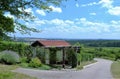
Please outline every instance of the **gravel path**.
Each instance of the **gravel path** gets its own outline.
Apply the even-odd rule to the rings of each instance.
[[[92,65],[90,65],[86,66],[83,70],[77,70],[79,71],[73,70],[68,69],[59,71],[57,69],[56,71],[54,70],[55,71],[49,70],[37,70],[31,69],[19,68],[13,71],[16,72],[17,72],[29,75],[35,77],[37,77],[39,79],[113,79],[111,74],[110,69],[112,63],[113,62],[108,60],[102,59],[96,59],[98,62]]]

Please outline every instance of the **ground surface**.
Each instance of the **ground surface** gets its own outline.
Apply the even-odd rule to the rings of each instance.
[[[23,73],[29,75],[34,76],[32,77],[37,77],[39,79],[113,79],[110,71],[111,66],[112,62],[112,61],[101,59],[96,59],[98,62],[92,65],[88,66],[87,66],[82,70],[76,70],[78,71],[74,70],[68,70],[70,69],[66,70],[59,70],[61,71],[55,70],[37,70],[29,69],[19,68],[14,71],[16,72]]]

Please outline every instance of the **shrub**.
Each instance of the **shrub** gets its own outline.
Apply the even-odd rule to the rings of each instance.
[[[21,57],[20,60],[21,63],[27,63],[28,61],[27,57]]]
[[[30,65],[27,63],[21,63],[20,66],[24,67],[28,67]]]
[[[39,58],[35,57],[37,58],[32,58],[29,65],[31,67],[37,68],[41,66],[42,64]]]
[[[4,51],[0,53],[0,61],[1,63],[10,64],[15,64],[19,62],[20,62],[19,59],[20,58],[18,54],[12,51]]]
[[[40,68],[39,66],[39,69],[44,70],[50,70],[52,68],[50,66],[43,64],[42,64]]]

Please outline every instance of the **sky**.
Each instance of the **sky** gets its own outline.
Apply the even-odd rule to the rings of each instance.
[[[29,26],[27,27],[32,27],[41,30],[41,32],[39,33],[31,33],[31,35],[23,35],[21,34],[17,31],[14,35],[17,37],[27,37],[46,38],[57,38],[76,39],[120,39],[120,0],[76,0],[78,1],[72,0],[68,0],[67,2],[63,2],[61,6],[59,7],[57,7],[52,5],[48,6],[53,9],[52,10],[51,12],[47,12],[43,10],[29,8],[25,11],[31,12],[36,17],[34,21],[35,22],[25,22],[25,25]]]

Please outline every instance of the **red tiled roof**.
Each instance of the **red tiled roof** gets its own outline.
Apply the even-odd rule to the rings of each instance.
[[[36,42],[36,45],[38,42],[40,46],[51,47],[67,47],[71,46],[69,43],[63,40],[39,40],[35,42],[32,44],[34,47]]]

